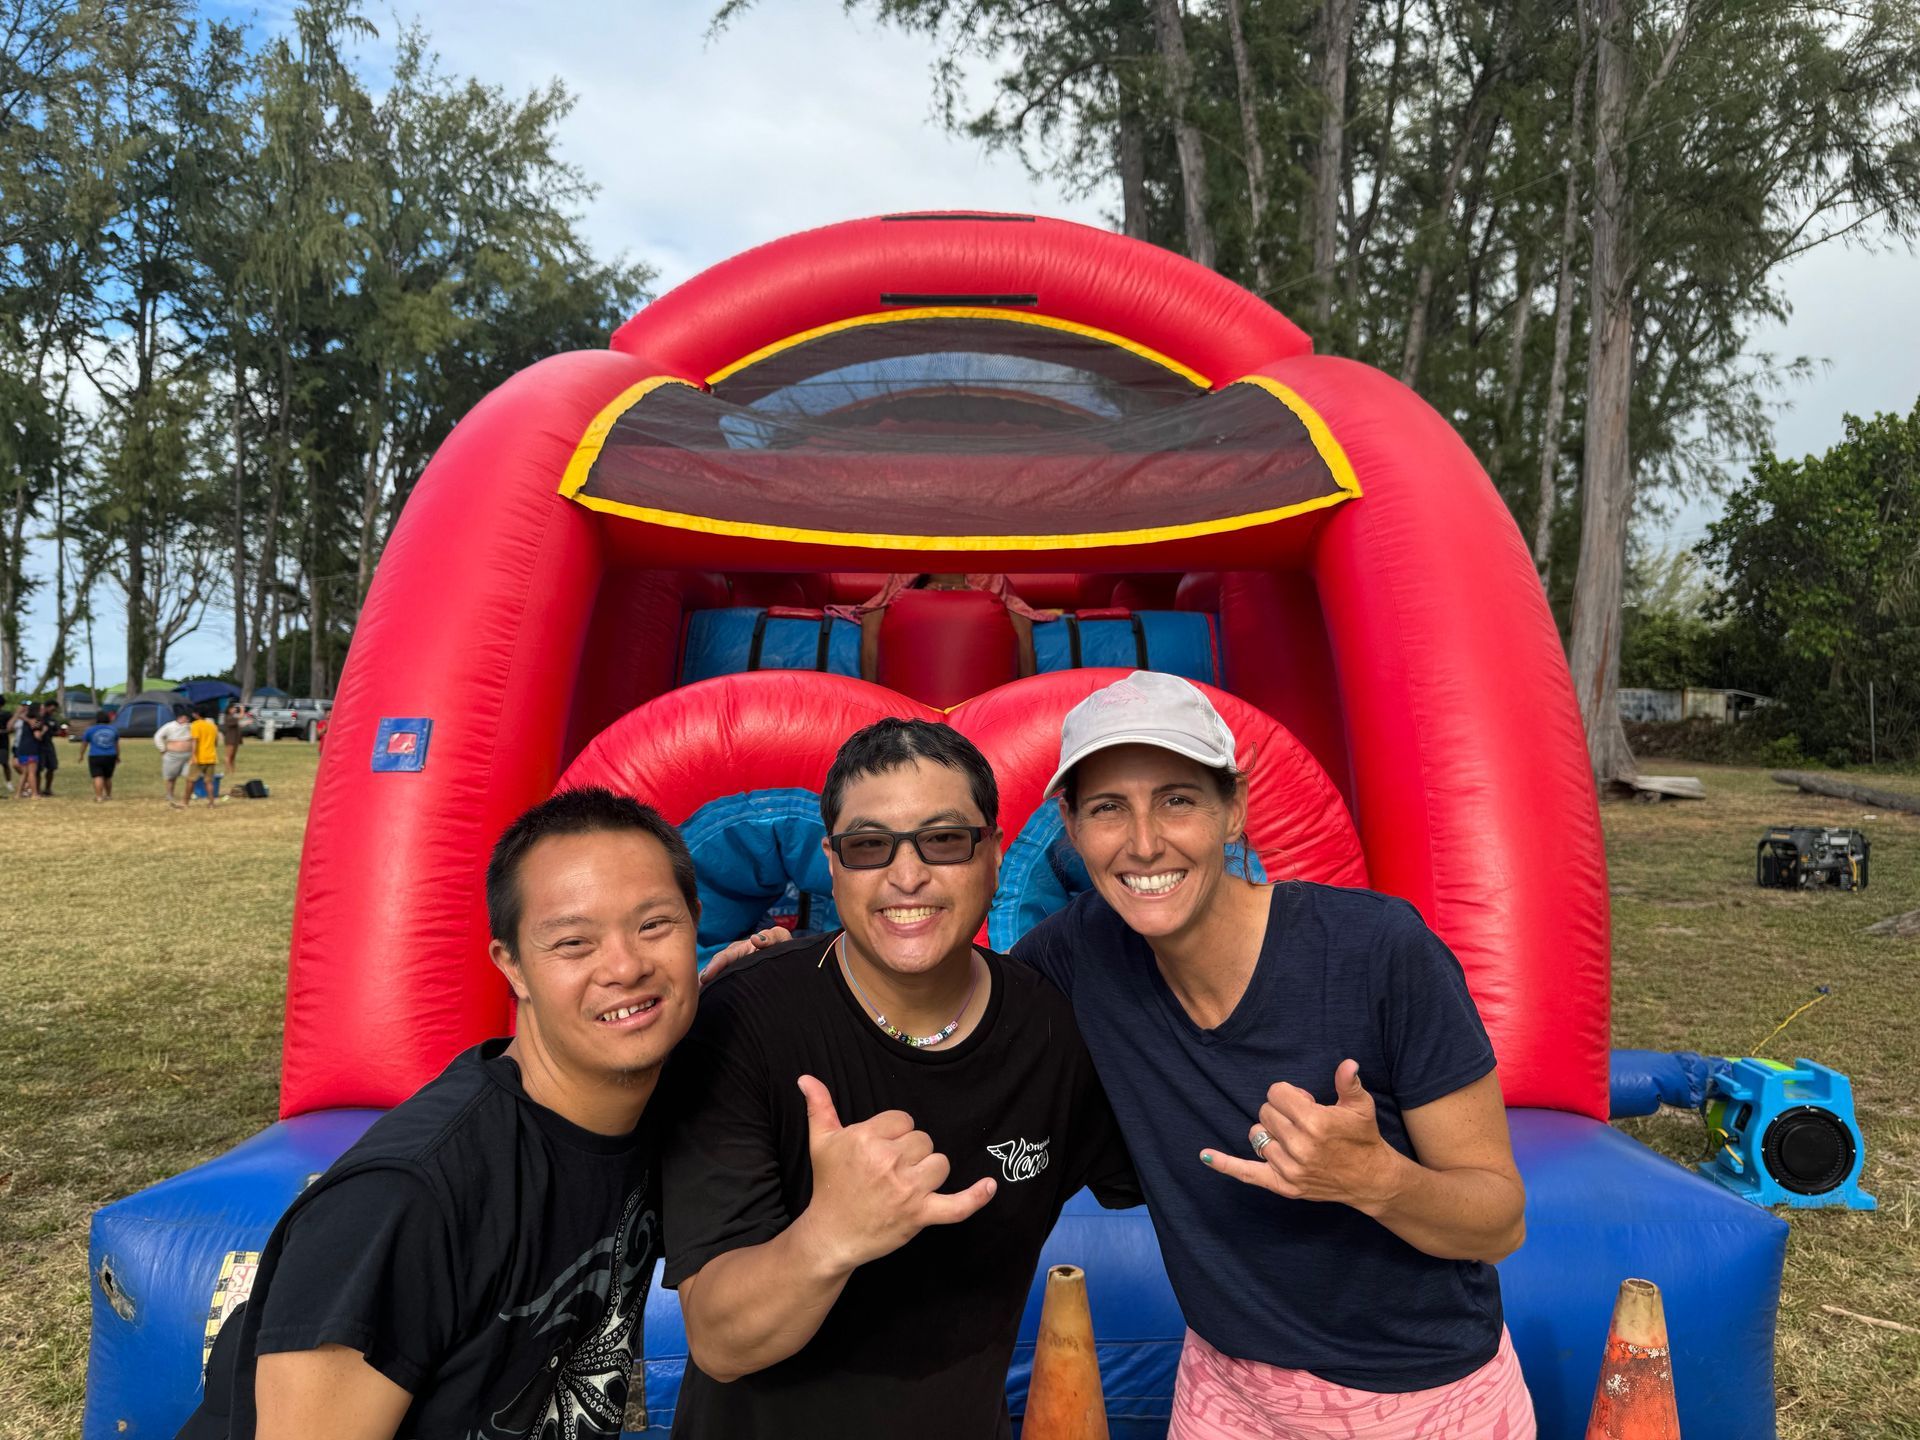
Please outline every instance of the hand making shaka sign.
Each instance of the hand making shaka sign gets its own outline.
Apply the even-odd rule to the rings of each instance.
[[[1256,1159],[1247,1159],[1208,1149],[1200,1154],[1203,1162],[1224,1174],[1289,1198],[1344,1203],[1364,1211],[1389,1201],[1405,1158],[1388,1145],[1379,1132],[1373,1098],[1360,1082],[1358,1061],[1346,1058],[1335,1070],[1336,1102],[1323,1106],[1308,1092],[1284,1081],[1271,1086],[1249,1133]]]

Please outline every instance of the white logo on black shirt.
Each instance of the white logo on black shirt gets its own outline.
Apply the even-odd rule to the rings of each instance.
[[[657,1254],[657,1216],[641,1204],[647,1188],[644,1182],[628,1197],[615,1235],[589,1248],[536,1302],[500,1313],[500,1320],[530,1319],[536,1335],[553,1335],[558,1344],[544,1371],[535,1374],[517,1398],[493,1417],[484,1437],[525,1437],[529,1440],[589,1440],[620,1435],[634,1361],[641,1351],[640,1336],[648,1280]],[[586,1319],[598,1305],[604,1307],[597,1325]],[[601,1265],[598,1257],[611,1249],[611,1264]]]
[[[1017,1182],[1033,1178],[1045,1170],[1049,1161],[1050,1136],[1038,1142],[1029,1142],[1023,1138],[987,1145],[988,1151],[1001,1160],[1003,1177],[1010,1182]]]

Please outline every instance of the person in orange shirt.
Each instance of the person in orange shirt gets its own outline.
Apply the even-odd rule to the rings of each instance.
[[[218,768],[219,727],[208,717],[196,714],[190,726],[190,734],[193,744],[193,758],[189,778],[188,801],[190,805],[193,783],[204,783],[209,806],[217,802],[216,779]]]

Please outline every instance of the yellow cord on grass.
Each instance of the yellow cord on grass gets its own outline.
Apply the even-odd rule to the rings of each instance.
[[[1831,987],[1821,986],[1815,996],[1795,1009],[1756,1046],[1749,1052],[1750,1056],[1758,1058],[1766,1046],[1804,1012],[1821,1002],[1831,997]]]

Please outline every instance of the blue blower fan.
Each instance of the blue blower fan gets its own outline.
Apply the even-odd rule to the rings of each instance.
[[[1864,1141],[1855,1118],[1850,1080],[1835,1070],[1802,1058],[1791,1066],[1765,1059],[1742,1058],[1710,1079],[1705,1108],[1706,1123],[1720,1147],[1713,1158],[1699,1166],[1702,1173],[1761,1206],[1877,1208],[1877,1199],[1858,1188],[1864,1164]]]

